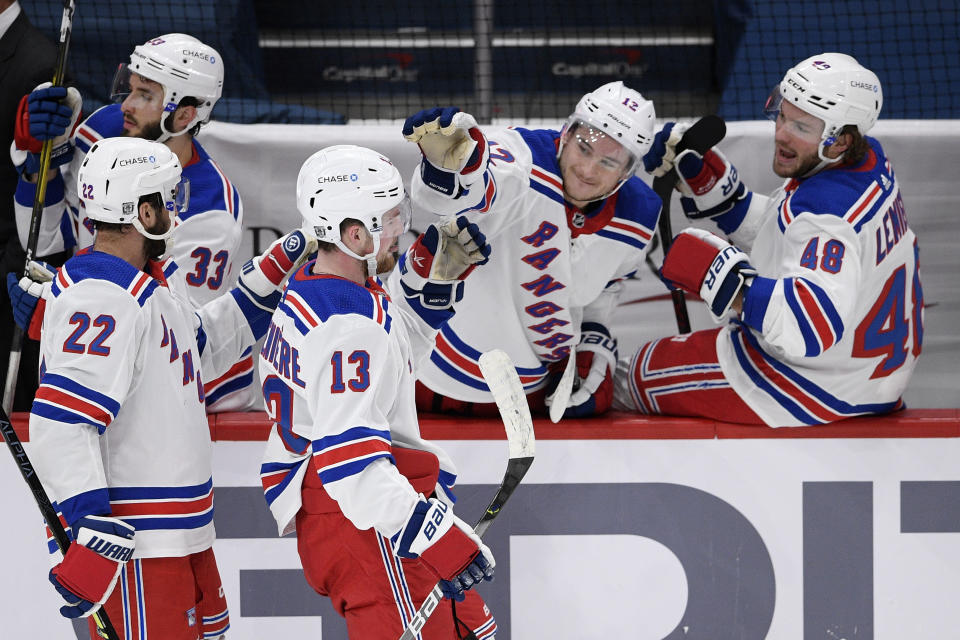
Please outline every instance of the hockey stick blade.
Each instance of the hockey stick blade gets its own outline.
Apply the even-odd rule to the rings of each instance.
[[[507,354],[498,349],[483,353],[479,359],[480,369],[497,405],[506,431],[509,453],[507,468],[496,495],[473,529],[481,537],[500,512],[526,473],[533,461],[535,450],[535,439],[533,424],[525,394],[514,365]],[[442,592],[438,583],[430,592],[398,640],[414,640],[442,600]]]
[[[481,537],[500,511],[533,462],[535,451],[535,438],[532,419],[524,390],[514,365],[506,353],[498,349],[483,353],[479,359],[479,365],[484,378],[493,396],[505,428],[509,453],[508,466],[498,492],[475,527],[475,532]]]
[[[685,132],[677,146],[677,153],[690,149],[702,154],[723,140],[726,134],[726,126],[724,120],[718,116],[710,114],[702,118],[695,123]]]
[[[571,347],[570,353],[562,375],[556,388],[549,399],[549,417],[553,423],[558,423],[561,419],[568,405],[572,393],[576,369],[576,356],[574,348]]]

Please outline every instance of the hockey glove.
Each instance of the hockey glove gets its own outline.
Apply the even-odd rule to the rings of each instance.
[[[457,107],[438,107],[417,112],[406,119],[402,131],[406,139],[419,145],[423,158],[420,166],[421,178],[426,185],[450,197],[457,197],[463,190],[467,190],[483,177],[489,158],[489,150],[486,139],[472,115],[460,111]]]
[[[463,281],[477,265],[486,264],[491,250],[484,235],[475,223],[471,223],[464,215],[443,223],[433,223],[411,246],[400,263],[401,283],[406,298],[428,310],[446,310],[462,298]]]
[[[117,518],[98,516],[87,516],[78,520],[73,527],[76,532],[76,542],[69,547],[62,562],[50,570],[49,579],[68,604],[60,608],[60,613],[67,618],[86,617],[98,611],[111,594],[121,570],[133,554],[135,529]]]
[[[436,498],[425,500],[421,497],[404,526],[391,540],[396,554],[404,558],[418,558],[439,580],[444,597],[460,601],[464,599],[464,592],[484,580],[493,580],[495,561],[490,550],[466,523],[454,515],[452,508]]]
[[[74,148],[72,138],[81,113],[82,99],[77,89],[70,87],[54,87],[49,81],[40,85],[22,98],[16,115],[14,137],[16,150],[26,151],[26,164],[22,167],[24,172],[30,174],[38,173],[40,168],[39,156],[43,141],[52,140],[50,169],[67,163],[72,159]]]
[[[677,235],[664,260],[661,273],[668,283],[697,294],[705,301],[715,322],[721,323],[740,291],[751,282],[757,273],[749,261],[747,254],[713,234],[701,229],[687,228]]]
[[[40,261],[30,261],[28,268],[29,276],[24,276],[18,280],[16,274],[12,272],[7,274],[7,287],[15,323],[26,332],[31,339],[39,340],[40,327],[42,321],[45,302],[50,297],[51,281],[56,275],[54,269],[47,263]],[[39,311],[36,309],[40,305]]]
[[[613,377],[616,370],[618,354],[617,349],[617,341],[611,337],[606,327],[598,323],[586,322],[581,328],[581,339],[576,351],[576,363],[579,385],[575,384],[575,389],[570,398],[563,417],[570,418],[579,418],[602,414],[611,407],[613,396]]]
[[[651,148],[643,157],[643,163],[646,171],[656,177],[661,177],[665,175],[673,168],[676,155],[676,147],[690,125],[668,122],[655,136]]]
[[[309,259],[317,249],[317,240],[298,229],[279,238],[271,244],[265,252],[247,261],[243,266],[236,286],[231,292],[238,303],[257,339],[264,335],[273,311],[279,303],[285,281],[290,274]]]
[[[702,156],[693,150],[682,151],[676,158],[676,165],[679,177],[678,186],[682,194],[681,205],[687,217],[691,219],[711,218],[726,232],[730,232],[736,228],[746,213],[752,195],[740,181],[737,169],[731,165],[719,150],[710,149]]]

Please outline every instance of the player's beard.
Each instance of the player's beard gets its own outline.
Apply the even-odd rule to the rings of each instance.
[[[163,135],[159,120],[142,126],[140,130],[136,132],[124,129],[122,135],[128,137],[135,137],[147,140],[154,141],[158,140]]]
[[[385,255],[378,257],[377,264],[377,274],[386,274],[391,272],[395,267],[399,259],[399,250],[391,251]]]
[[[817,154],[813,153],[808,155],[795,164],[793,169],[786,169],[778,168],[776,157],[776,148],[772,168],[775,174],[782,178],[802,178],[812,171],[820,164],[821,160]]]
[[[144,237],[146,253],[149,259],[158,260],[162,258],[166,253],[167,249],[167,239],[153,239]],[[168,217],[166,226],[163,219],[157,219],[154,225],[146,229],[150,233],[159,235],[165,232],[173,224],[173,220]]]

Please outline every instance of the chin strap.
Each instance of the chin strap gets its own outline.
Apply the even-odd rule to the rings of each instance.
[[[379,252],[380,244],[380,235],[379,234],[372,234],[374,246],[372,252],[363,256],[359,255],[350,249],[338,238],[334,243],[339,249],[350,256],[364,262],[366,266],[366,273],[367,277],[375,277],[377,274],[377,256]]]
[[[843,159],[844,155],[842,152],[837,158],[829,158],[824,155],[825,150],[835,142],[836,138],[831,136],[823,140],[818,147],[818,156],[821,161],[815,167],[801,177],[806,178],[816,173],[829,165],[836,163]]]

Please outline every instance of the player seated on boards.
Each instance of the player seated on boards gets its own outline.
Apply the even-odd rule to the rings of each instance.
[[[602,414],[612,401],[612,378],[617,358],[617,341],[608,328],[625,279],[642,267],[661,209],[661,199],[635,174],[654,137],[654,105],[622,82],[610,82],[582,96],[562,130],[513,128],[486,136],[472,116],[452,107],[427,109],[409,116],[402,130],[407,139],[418,144],[423,156],[411,184],[412,199],[419,207],[439,215],[462,214],[477,225],[498,246],[489,263],[478,271],[460,305],[460,312],[439,332],[427,364],[418,373],[418,406],[421,410],[450,412],[463,415],[495,415],[496,410],[477,364],[480,354],[492,348],[504,349],[516,365],[532,410],[541,412],[551,405],[568,418]],[[577,380],[572,393],[552,392],[572,353]]]
[[[882,89],[878,77],[848,55],[822,52],[790,68],[768,98],[764,112],[775,121],[773,172],[786,180],[770,197],[748,191],[735,169],[717,148],[702,155],[688,149],[671,158],[678,128],[667,124],[647,161],[655,176],[676,166],[684,211],[691,220],[710,223],[724,238],[697,227],[679,233],[663,262],[662,275],[676,286],[699,295],[720,327],[650,342],[620,362],[615,388],[615,408],[653,414],[706,417],[731,422],[785,426],[825,424],[855,415],[888,413],[897,409],[921,351],[923,335],[923,296],[919,273],[917,238],[909,227],[896,176],[878,140],[866,135],[876,122],[882,107]]]

